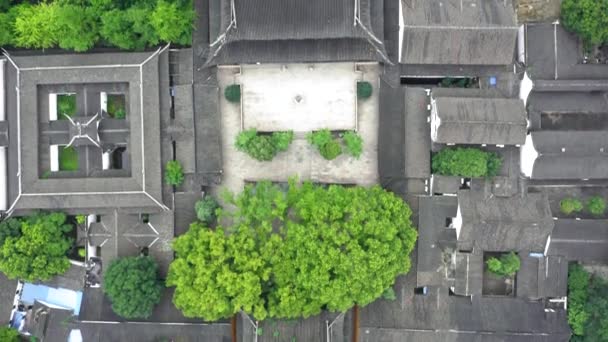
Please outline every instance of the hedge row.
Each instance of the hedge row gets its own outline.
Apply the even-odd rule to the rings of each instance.
[[[86,51],[95,46],[110,46],[128,50],[139,50],[165,42],[187,45],[191,45],[194,14],[191,0],[58,0],[32,4],[25,2],[15,5],[16,1],[0,0],[0,46],[11,46],[22,48],[44,49],[57,47],[78,52]]]
[[[583,202],[578,199],[574,198],[565,198],[560,201],[560,210],[563,214],[568,215],[575,213],[581,212],[584,208],[591,214],[595,216],[600,216],[604,215],[606,208],[606,201],[602,197],[598,196],[592,196],[583,206]]]

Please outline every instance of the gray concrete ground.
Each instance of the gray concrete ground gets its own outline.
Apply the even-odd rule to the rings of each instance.
[[[241,106],[228,102],[222,95],[220,101],[222,136],[222,149],[224,174],[222,183],[224,187],[233,192],[239,192],[243,187],[245,181],[252,181],[268,179],[274,181],[285,181],[293,176],[298,176],[300,180],[311,180],[315,182],[351,184],[357,184],[367,186],[378,183],[377,151],[379,68],[376,64],[361,66],[362,73],[361,77],[372,84],[374,91],[370,98],[358,101],[358,131],[364,142],[364,150],[360,158],[356,159],[344,154],[332,161],[328,161],[322,158],[316,149],[309,145],[305,137],[305,132],[298,132],[288,151],[281,153],[269,162],[260,162],[253,159],[244,153],[237,151],[234,146],[235,138],[240,131],[241,113]],[[222,93],[226,86],[234,82],[234,69],[218,69],[218,81]],[[284,124],[287,129],[298,130],[298,123],[286,118]]]
[[[278,64],[246,65],[241,66],[241,73],[235,76],[235,82],[241,85],[243,125],[244,129],[255,128],[259,131],[277,131],[290,129],[299,132],[303,132],[327,128],[333,130],[356,129],[356,83],[362,76],[355,68],[355,63],[324,63],[322,64],[292,64],[282,65]]]

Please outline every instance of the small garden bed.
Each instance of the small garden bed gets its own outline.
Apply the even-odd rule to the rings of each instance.
[[[57,119],[62,120],[67,119],[64,114],[69,115],[67,116],[74,117],[76,114],[76,94],[57,94]]]
[[[482,295],[505,296],[515,296],[516,274],[520,267],[520,258],[513,252],[508,253],[494,252],[484,252],[484,265]]]
[[[363,140],[355,131],[347,131],[342,133],[329,131],[328,129],[307,133],[307,139],[310,144],[316,147],[323,158],[327,160],[332,160],[336,158],[344,152],[358,159],[362,153],[363,147]]]
[[[78,157],[78,153],[74,147],[70,147],[61,146],[59,149],[59,171],[74,171],[78,170],[79,166]]]
[[[247,154],[254,159],[261,161],[271,161],[278,153],[286,151],[292,142],[294,136],[292,131],[265,133],[259,133],[254,129],[250,129],[241,132],[237,135],[235,143],[236,149]]]
[[[125,119],[126,115],[126,105],[125,96],[121,94],[109,94],[107,100],[107,112],[109,116],[115,119]]]
[[[432,172],[438,174],[448,176],[473,177],[493,177],[498,175],[502,165],[502,158],[497,154],[492,152],[488,152],[475,148],[446,148],[434,154],[432,158]]]

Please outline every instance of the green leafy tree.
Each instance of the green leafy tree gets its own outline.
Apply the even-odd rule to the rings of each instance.
[[[15,20],[15,16],[11,15],[11,12],[4,12],[0,11],[0,46],[14,45],[13,44],[14,37],[13,32]],[[16,13],[13,10],[12,13]]]
[[[583,209],[583,205],[581,201],[577,199],[573,198],[566,198],[560,201],[560,211],[565,214],[568,215],[579,212]]]
[[[158,267],[152,258],[143,256],[121,258],[113,261],[104,275],[103,290],[112,303],[112,308],[115,313],[124,318],[147,318],[151,315],[154,308],[160,301],[163,287],[162,283],[158,277]]]
[[[190,45],[192,41],[192,34],[193,22],[195,15],[192,6],[180,8],[176,2],[171,2],[163,0],[159,0],[157,5],[150,17],[151,23],[157,33],[160,40],[167,42],[172,42],[183,45]]]
[[[586,324],[588,316],[585,310],[585,305],[588,299],[589,275],[579,264],[574,264],[569,267],[568,280],[568,321],[574,334],[579,336],[584,334],[584,327]]]
[[[503,255],[499,258],[492,257],[487,260],[486,263],[490,272],[502,277],[510,277],[516,274],[520,267],[520,260],[518,256],[514,252],[510,252],[510,253]]]
[[[357,82],[357,95],[359,99],[366,99],[370,97],[371,97],[373,90],[372,84],[366,81],[362,81],[364,82]]]
[[[346,152],[352,156],[358,159],[361,155],[363,150],[363,140],[360,135],[352,131],[348,131],[343,134],[343,139],[345,146]]]
[[[19,342],[19,339],[20,340],[18,331],[15,329],[10,328],[6,326],[2,326],[1,328],[0,326],[0,341],[5,342]]]
[[[169,185],[178,186],[183,183],[184,177],[183,169],[179,161],[175,160],[170,160],[172,161],[167,162],[165,169],[165,183]]]
[[[27,48],[32,48],[41,49],[50,48],[56,45],[58,41],[59,32],[58,27],[58,8],[57,4],[44,2],[34,6],[25,3],[18,6],[18,14],[15,21],[14,30],[15,35],[14,42],[19,46]]]
[[[606,206],[605,200],[602,197],[598,196],[593,196],[588,200],[587,205],[587,210],[593,215],[597,216],[601,216],[604,214]]]
[[[603,342],[608,341],[608,282],[600,276],[594,274],[591,277],[589,282],[587,302],[585,304],[585,311],[588,317],[584,328],[584,341],[594,341]]]
[[[10,218],[0,222],[0,246],[2,246],[5,240],[10,237],[17,238],[21,236],[21,221],[15,218]]]
[[[53,213],[49,214],[38,214],[21,220],[21,235],[17,237],[13,236],[7,237],[0,248],[0,270],[12,279],[18,278],[27,281],[47,280],[56,275],[64,273],[70,266],[67,255],[72,245],[72,241],[65,235],[74,228],[65,222],[67,217],[62,213]]]
[[[241,89],[240,85],[236,84],[232,84],[232,85],[227,86],[224,91],[224,95],[225,97],[229,102],[236,103],[240,102],[241,94]]]
[[[608,0],[563,0],[561,7],[561,24],[568,30],[575,33],[581,37],[586,44],[595,45],[600,45],[608,42]]]
[[[98,21],[95,13],[92,8],[88,7],[73,5],[64,5],[57,8],[57,14],[58,46],[64,49],[69,49],[80,52],[86,51],[92,48],[97,42],[99,35]]]
[[[150,22],[151,9],[144,7],[139,7],[135,6],[124,10],[113,9],[101,15],[102,26],[100,32],[102,37],[109,43],[120,48],[128,50],[141,50],[148,46],[152,46],[158,44],[159,40],[156,32]]]
[[[414,246],[417,234],[410,221],[411,211],[401,199],[376,186],[371,188],[335,186],[323,187],[306,182],[299,186],[292,179],[286,191],[268,182],[261,182],[254,186],[248,186],[238,196],[226,195],[226,200],[237,208],[233,212],[225,213],[231,225],[209,229],[198,223],[192,224],[189,231],[175,240],[173,246],[177,256],[170,267],[167,284],[175,287],[174,304],[188,316],[214,320],[231,316],[242,310],[260,320],[268,318],[293,318],[318,314],[321,310],[346,311],[356,303],[363,306],[380,297],[394,282],[397,275],[407,273],[410,267],[409,255]]]
[[[209,196],[205,196],[204,198],[200,200],[195,203],[195,211],[198,219],[202,222],[208,225],[214,222],[216,218],[216,211],[219,207],[219,205],[213,197]]]
[[[491,177],[496,175],[500,169],[502,161],[498,155],[491,152],[487,152],[474,148],[446,148],[433,155],[432,162],[432,169],[434,173],[450,176],[473,177],[483,177],[487,176]]]

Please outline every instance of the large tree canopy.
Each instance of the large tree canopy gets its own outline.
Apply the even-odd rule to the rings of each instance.
[[[158,278],[158,266],[152,258],[141,256],[135,257],[127,257],[115,260],[110,265],[104,276],[103,289],[112,303],[112,308],[115,313],[126,318],[146,318],[151,315],[155,305],[159,303],[163,287]]]
[[[173,303],[187,316],[215,320],[230,316],[242,310],[261,320],[268,318],[292,318],[317,314],[323,309],[334,311],[345,311],[355,304],[366,305],[382,295],[385,290],[393,284],[397,275],[407,273],[410,268],[409,255],[413,248],[417,234],[410,221],[411,210],[402,200],[376,186],[371,188],[336,186],[322,187],[307,183],[298,185],[292,180],[286,191],[268,182],[246,187],[242,193],[227,200],[237,208],[232,213],[223,213],[217,228],[212,230],[199,223],[192,224],[188,233],[176,239],[173,246],[177,255],[169,270],[167,285],[176,287]]]
[[[20,231],[17,235],[14,230],[15,221],[10,221],[0,227],[3,229],[11,227],[9,232],[3,231],[4,241],[0,248],[0,270],[12,279],[17,278],[28,281],[47,280],[55,275],[64,273],[70,266],[67,254],[72,245],[72,241],[65,235],[74,228],[65,222],[67,217],[62,213],[52,213],[50,214],[37,214],[20,220]]]
[[[577,34],[587,43],[597,45],[608,42],[608,0],[563,0],[561,7],[561,22],[565,28]]]

